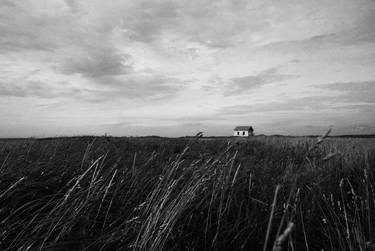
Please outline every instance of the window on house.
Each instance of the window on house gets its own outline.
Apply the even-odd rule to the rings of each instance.
[[[237,132],[237,135],[240,135],[240,132]]]
[[[245,131],[243,131],[243,135],[245,135]]]

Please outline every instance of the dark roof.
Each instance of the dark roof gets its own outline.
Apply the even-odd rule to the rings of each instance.
[[[253,130],[252,126],[236,126],[234,130],[235,131],[253,131]]]

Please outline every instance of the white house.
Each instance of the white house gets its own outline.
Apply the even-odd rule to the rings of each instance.
[[[252,127],[253,126],[237,126],[236,128],[235,126],[234,132],[234,136],[245,137],[252,136],[254,135],[253,132],[254,131]]]

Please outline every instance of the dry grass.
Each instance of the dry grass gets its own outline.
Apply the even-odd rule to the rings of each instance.
[[[375,139],[290,138],[261,137],[239,142],[230,139],[210,140],[199,139],[199,134],[195,139],[130,138],[90,137],[37,140],[0,141],[0,250],[7,250],[240,250],[358,250],[372,250],[375,245],[374,235],[375,195],[374,185]]]

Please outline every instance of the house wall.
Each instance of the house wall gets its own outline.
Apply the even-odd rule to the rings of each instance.
[[[249,132],[248,131],[234,131],[234,135],[233,133],[234,136],[245,137],[249,136]],[[237,133],[239,132],[239,136]]]

